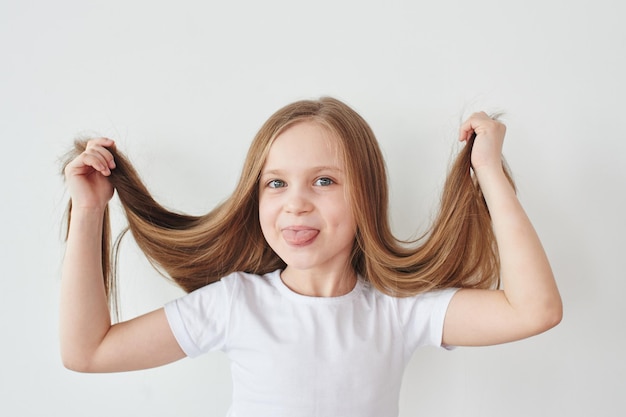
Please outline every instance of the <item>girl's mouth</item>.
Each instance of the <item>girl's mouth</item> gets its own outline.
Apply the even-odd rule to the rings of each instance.
[[[316,229],[306,228],[299,228],[288,228],[282,229],[282,234],[283,238],[289,245],[298,246],[302,246],[306,245],[310,243],[316,238],[320,231]]]

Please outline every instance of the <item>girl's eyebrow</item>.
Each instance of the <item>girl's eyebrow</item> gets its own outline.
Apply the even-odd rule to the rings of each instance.
[[[326,172],[331,171],[339,174],[343,173],[343,169],[336,166],[321,166],[315,167],[307,170],[307,174],[317,174],[321,172]],[[261,172],[260,177],[270,176],[280,176],[286,174],[289,170],[279,169],[268,169],[270,170],[265,170]]]

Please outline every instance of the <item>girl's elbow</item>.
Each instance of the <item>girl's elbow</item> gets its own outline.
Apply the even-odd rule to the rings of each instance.
[[[84,373],[95,373],[99,371],[95,370],[89,357],[85,355],[82,355],[70,352],[61,352],[61,359],[63,366],[67,369],[75,372]]]
[[[551,310],[550,314],[548,314],[548,322],[549,326],[548,329],[552,328],[558,325],[562,321],[563,315],[563,307],[562,302],[560,296],[557,301]]]
[[[535,334],[543,333],[557,326],[562,321],[563,315],[563,308],[560,296],[546,304],[536,316],[534,320]]]
[[[85,361],[77,360],[74,358],[69,358],[62,355],[62,363],[64,367],[68,370],[81,373],[89,373],[89,364]]]

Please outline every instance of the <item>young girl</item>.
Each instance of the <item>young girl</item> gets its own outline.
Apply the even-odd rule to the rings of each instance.
[[[428,235],[419,242],[401,242],[393,237],[388,221],[386,172],[380,150],[368,124],[346,104],[332,98],[292,103],[270,117],[252,143],[234,195],[207,215],[195,217],[169,212],[155,202],[112,140],[101,138],[82,143],[64,170],[72,201],[63,270],[61,310],[61,352],[66,368],[84,372],[110,372],[150,368],[213,350],[224,350],[232,360],[233,400],[229,416],[397,416],[402,372],[418,346],[474,346],[504,343],[535,335],[555,326],[562,318],[561,300],[544,250],[516,195],[500,156],[506,127],[483,113],[474,114],[461,126],[459,140],[469,142],[456,161],[445,185],[440,211]],[[115,188],[124,207],[134,238],[150,260],[189,293],[158,310],[112,326],[109,302],[115,299],[115,283],[110,264],[107,207]]]

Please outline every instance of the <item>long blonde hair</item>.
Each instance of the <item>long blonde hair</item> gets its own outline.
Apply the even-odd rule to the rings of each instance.
[[[337,99],[326,97],[317,100],[304,100],[287,105],[272,115],[259,130],[249,149],[238,184],[230,197],[206,215],[192,216],[170,211],[155,201],[126,157],[113,149],[117,167],[109,178],[117,193],[128,219],[128,228],[139,246],[153,265],[187,292],[212,283],[235,271],[263,274],[286,266],[265,241],[259,224],[258,211],[258,180],[273,140],[287,127],[300,121],[313,121],[331,130],[339,139],[347,174],[352,205],[357,228],[352,255],[352,264],[356,272],[381,291],[392,296],[408,296],[439,288],[453,287],[476,288],[491,288],[499,286],[499,259],[488,210],[477,182],[472,174],[470,158],[473,138],[457,156],[447,176],[438,213],[429,231],[421,238],[412,242],[401,241],[392,234],[388,217],[388,188],[385,164],[375,136],[366,121],[351,108]],[[107,210],[103,238],[103,275],[109,299],[114,306],[117,297],[115,267],[118,243],[112,244]],[[67,162],[85,149],[86,141],[76,141],[74,150],[66,158]]]

